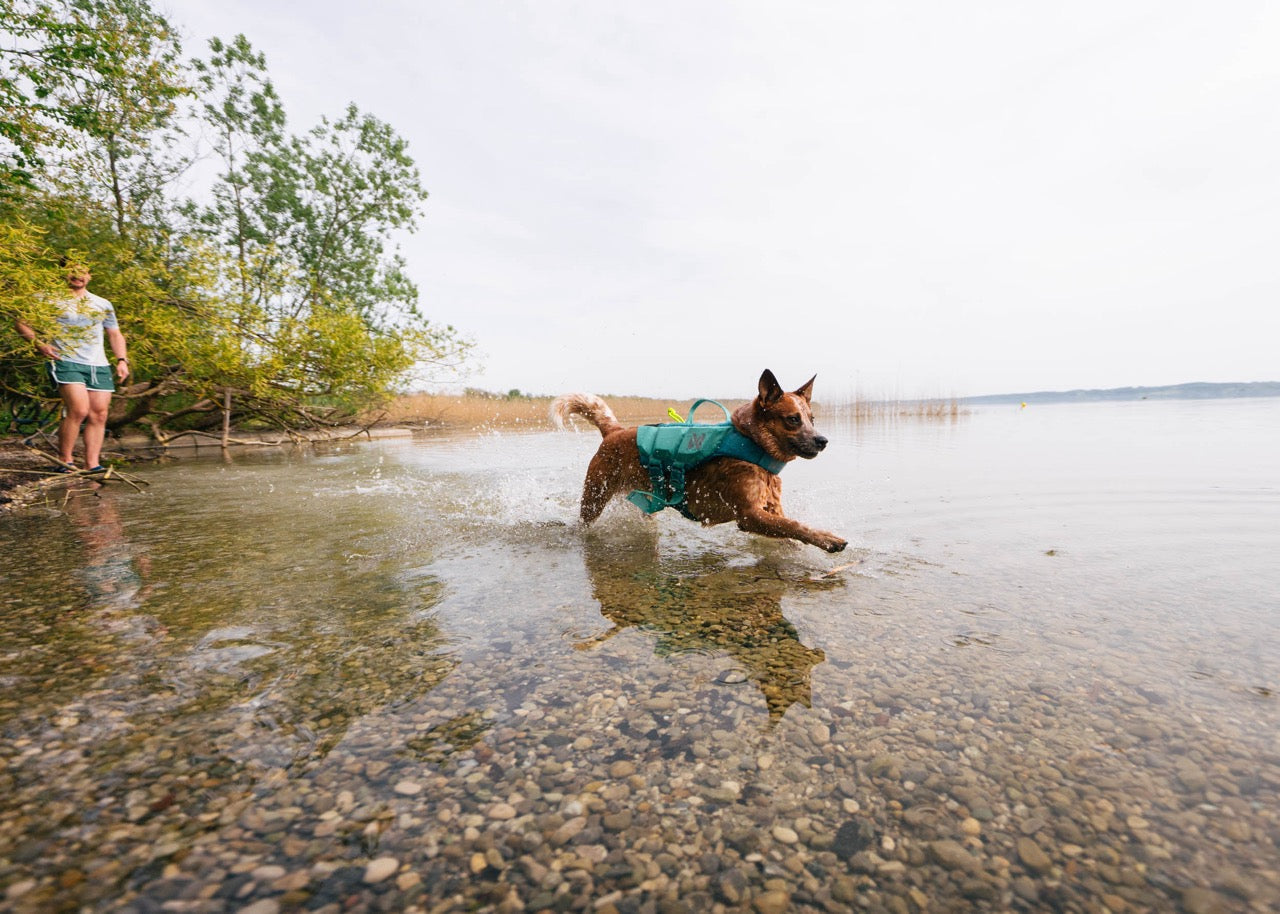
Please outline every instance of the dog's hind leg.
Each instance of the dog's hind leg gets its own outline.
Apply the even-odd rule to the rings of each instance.
[[[596,520],[609,502],[618,492],[618,480],[609,459],[601,459],[601,455],[597,454],[590,463],[584,484],[580,512],[580,517],[583,524],[588,526]]]
[[[635,430],[631,429],[608,435],[589,463],[583,488],[580,518],[585,525],[595,521],[611,499],[623,492],[633,489],[647,487],[648,476],[641,464],[636,447]]]

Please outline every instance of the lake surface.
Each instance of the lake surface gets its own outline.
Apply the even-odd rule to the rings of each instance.
[[[832,444],[817,461],[793,463],[782,476],[787,513],[851,541],[843,555],[694,524],[669,511],[652,520],[619,502],[587,533],[574,524],[581,477],[600,436],[586,431],[439,435],[136,467],[148,489],[87,485],[74,498],[0,520],[0,909],[18,911],[655,911],[1270,911],[1280,906],[1280,399],[983,408],[954,422],[854,424],[818,417]]]

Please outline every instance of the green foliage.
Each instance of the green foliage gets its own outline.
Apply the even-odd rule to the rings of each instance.
[[[156,150],[172,140],[163,134],[176,117],[178,101],[188,91],[182,77],[180,47],[166,20],[141,0],[0,0],[0,21],[6,46],[0,67],[0,157],[0,175],[8,176],[5,185],[34,187],[53,179],[93,190],[113,208],[118,231],[123,235],[129,216],[155,203],[157,174],[163,172]],[[59,151],[60,159],[50,167],[50,151]]]
[[[22,365],[28,370],[0,377],[0,383],[10,395],[38,396],[40,374],[36,369],[42,360],[29,342],[13,330],[16,320],[21,319],[36,332],[37,338],[47,340],[53,338],[59,309],[57,301],[66,287],[62,271],[55,268],[50,258],[40,229],[21,219],[0,221],[0,321],[7,332],[0,335],[0,363]]]
[[[171,28],[144,0],[0,0],[0,177],[6,190],[0,198],[0,387],[28,397],[39,393],[38,359],[11,328],[16,317],[47,334],[65,289],[58,258],[76,252],[92,266],[94,291],[113,301],[130,345],[132,377],[114,424],[140,421],[157,429],[221,420],[217,410],[230,390],[237,416],[281,426],[323,421],[367,407],[386,397],[406,374],[424,363],[456,365],[471,346],[451,328],[431,324],[417,309],[418,294],[393,243],[399,234],[413,229],[426,195],[404,140],[389,125],[353,106],[299,135],[290,134],[284,109],[267,75],[265,60],[244,37],[210,41],[208,59],[183,62]],[[208,136],[218,172],[199,201],[177,197],[173,180],[195,156],[186,136]],[[184,121],[182,100],[197,96]]]

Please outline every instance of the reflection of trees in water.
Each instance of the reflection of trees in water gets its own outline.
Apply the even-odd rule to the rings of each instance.
[[[150,727],[157,713],[167,736],[241,763],[286,769],[322,757],[341,741],[352,723],[376,709],[410,700],[432,689],[454,666],[430,610],[439,601],[441,584],[424,571],[406,571],[404,557],[374,538],[386,525],[374,508],[361,502],[344,507],[339,531],[330,512],[280,510],[278,503],[247,501],[239,510],[237,524],[227,525],[222,508],[216,504],[207,519],[198,513],[146,512],[145,534],[153,543],[156,590],[147,607],[171,632],[162,652],[119,665],[146,672],[132,687],[151,713],[130,718],[135,727]]]
[[[318,761],[340,743],[352,723],[384,707],[410,702],[432,690],[457,664],[448,653],[435,620],[424,612],[439,599],[437,586],[401,588],[378,572],[345,579],[340,594],[330,593],[332,604],[314,595],[268,626],[224,629],[214,640],[205,639],[171,667],[185,700],[173,710],[175,726],[206,734],[217,750],[238,761],[283,768]]]
[[[785,578],[765,560],[748,567],[731,567],[725,558],[711,554],[682,560],[660,560],[656,536],[647,535],[638,540],[620,542],[590,537],[584,553],[594,598],[599,601],[601,614],[614,627],[576,646],[588,650],[630,627],[653,634],[655,654],[663,656],[685,653],[725,653],[734,659],[743,676],[756,684],[767,704],[770,720],[778,721],[795,702],[811,708],[811,670],[826,659],[822,649],[804,646],[794,625],[783,615],[782,598],[802,588],[828,588],[834,585]]]
[[[0,734],[43,746],[13,769],[0,798],[0,858],[8,855],[19,840],[31,848],[57,845],[72,828],[81,847],[106,846],[114,828],[139,829],[185,842],[198,833],[235,825],[248,836],[279,832],[283,825],[260,814],[264,797],[319,814],[297,783],[308,779],[361,718],[419,700],[445,678],[456,664],[431,613],[442,586],[425,572],[406,574],[403,556],[379,555],[374,548],[297,524],[273,518],[267,526],[204,524],[200,518],[129,513],[107,493],[68,510],[18,522],[28,563],[7,594],[0,632],[7,646],[0,674]],[[87,905],[154,877],[152,869],[124,858],[68,892]],[[32,869],[45,875],[59,858],[52,854]],[[130,620],[152,620],[143,628],[123,625]]]
[[[14,658],[0,712],[5,737],[36,739],[51,750],[28,763],[0,801],[0,819],[31,803],[95,810],[95,831],[123,821],[143,823],[181,810],[183,815],[230,809],[251,795],[275,791],[271,778],[286,771],[291,778],[324,758],[362,716],[420,698],[445,678],[455,664],[429,611],[439,599],[439,584],[432,579],[406,580],[395,562],[329,564],[329,576],[317,583],[301,575],[263,579],[253,589],[207,587],[220,566],[237,565],[231,576],[245,581],[253,574],[236,555],[208,555],[198,568],[186,549],[153,550],[153,574],[143,574],[138,549],[128,544],[113,511],[98,513],[108,499],[89,499],[80,520],[50,516],[44,522],[84,534],[82,539],[41,531],[55,547],[25,591],[33,595],[0,624],[0,632],[28,628],[30,647]],[[100,620],[129,617],[163,621],[145,641]],[[32,841],[61,827],[57,816],[26,831]],[[56,606],[43,610],[37,603],[51,591],[61,595]],[[58,753],[62,744],[76,755],[73,765]]]

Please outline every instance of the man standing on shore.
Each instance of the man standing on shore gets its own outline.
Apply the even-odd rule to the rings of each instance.
[[[20,319],[16,323],[19,333],[34,344],[38,352],[49,360],[48,369],[63,402],[64,412],[59,431],[59,459],[67,472],[73,471],[73,449],[83,423],[85,470],[90,473],[105,472],[100,456],[111,397],[115,389],[104,347],[104,333],[116,358],[115,372],[122,383],[129,375],[126,340],[119,328],[114,309],[109,301],[88,291],[91,275],[86,265],[70,264],[66,276],[70,292],[58,320],[59,337],[52,341],[40,341],[33,329]]]

